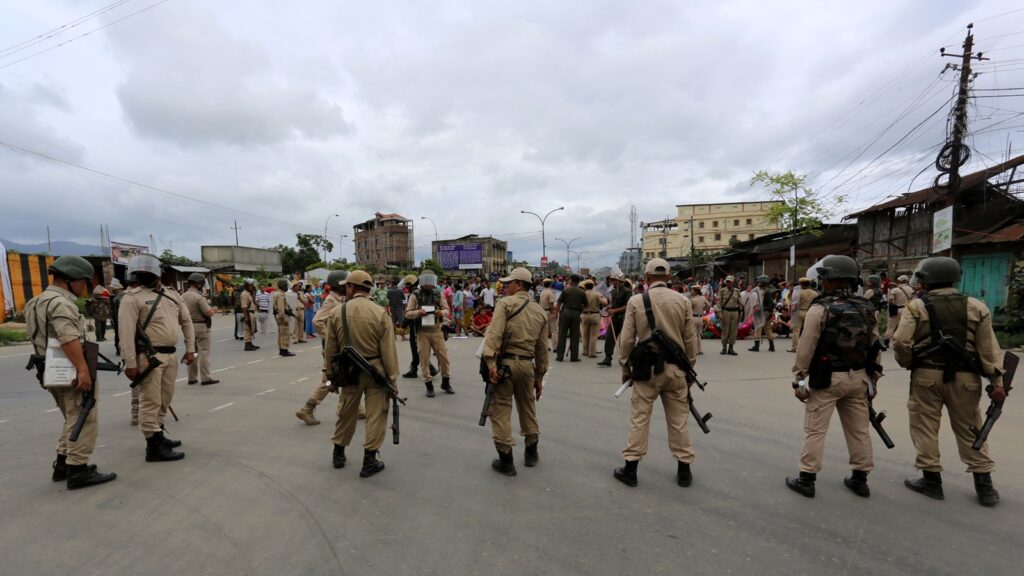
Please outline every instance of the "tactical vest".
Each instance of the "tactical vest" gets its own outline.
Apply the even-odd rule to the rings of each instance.
[[[931,341],[931,332],[937,332],[940,328],[944,334],[951,337],[966,349],[967,339],[967,311],[968,297],[961,293],[947,293],[945,294],[929,294],[921,299],[930,303],[936,317],[932,317],[932,311],[929,309],[929,322],[931,329],[925,342]],[[945,369],[950,362],[954,362],[956,371],[967,371],[966,367],[957,359],[943,349],[927,350],[914,358],[913,367],[921,367],[939,369]]]
[[[775,290],[771,288],[767,287],[762,289],[763,293],[762,306],[762,311],[770,311],[774,309],[775,299]]]
[[[825,359],[830,363],[832,371],[860,370],[865,368],[870,358],[872,338],[875,327],[874,310],[868,301],[863,298],[855,296],[841,296],[831,295],[816,299],[815,303],[826,307],[826,319],[812,363],[821,362]]]
[[[440,302],[444,295],[439,290],[435,289],[428,292],[424,291],[422,288],[416,290],[414,294],[417,300],[417,304],[421,307],[426,306],[434,306],[436,310],[440,309]],[[422,318],[415,318],[415,324],[417,329],[422,328]]]
[[[882,294],[880,289],[872,288],[872,296],[868,300],[876,310],[880,310],[882,303]]]

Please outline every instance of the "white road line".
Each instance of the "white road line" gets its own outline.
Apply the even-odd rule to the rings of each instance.
[[[184,378],[180,378],[175,381],[176,383],[179,382],[186,381],[187,379],[187,377],[182,377]]]
[[[234,339],[232,338],[229,338],[225,339],[221,339],[214,341],[217,343],[219,343],[229,341]]]
[[[234,402],[231,402],[224,404],[209,410],[209,412],[215,412],[231,406],[234,405]]]
[[[119,397],[130,393],[131,391],[132,390],[127,390],[125,391],[120,393],[114,394],[114,397]]]
[[[28,352],[24,352],[26,353],[13,354],[0,356],[0,359],[7,358],[12,358],[26,356],[28,356],[32,353]]]
[[[0,420],[0,424],[10,422],[9,418],[4,420]]]
[[[303,377],[297,380],[296,379],[296,383],[300,383],[309,379],[308,377]]]
[[[97,448],[104,448],[108,445],[105,444],[104,444],[97,446]]]
[[[214,370],[210,373],[217,373],[232,369],[234,368],[234,366],[230,366],[228,367],[215,370]]]
[[[261,396],[272,392],[276,390],[275,388],[273,388],[254,394],[257,396]]]
[[[257,359],[259,360],[250,361],[245,364],[250,365],[258,363],[264,361],[264,359]]]
[[[54,412],[59,411],[59,408],[53,408],[45,411],[45,413],[50,413]]]

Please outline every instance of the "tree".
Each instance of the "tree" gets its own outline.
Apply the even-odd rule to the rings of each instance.
[[[443,274],[443,269],[440,263],[432,258],[428,258],[421,262],[421,268],[425,270],[430,270],[439,275]]]
[[[195,266],[197,263],[189,258],[184,256],[175,255],[172,250],[168,248],[163,250],[158,259],[165,265],[188,266]]]
[[[296,246],[299,251],[310,249],[318,253],[330,253],[333,249],[333,243],[323,235],[313,234],[300,234],[296,234],[297,240]],[[318,261],[321,256],[317,256]]]
[[[820,234],[821,223],[832,214],[834,208],[845,202],[845,196],[833,196],[835,205],[831,208],[825,206],[823,197],[805,185],[807,176],[789,171],[778,173],[762,170],[755,173],[750,181],[750,185],[761,184],[768,192],[772,201],[778,201],[767,212],[768,220],[782,229],[791,231],[801,229],[805,229],[813,234]]]

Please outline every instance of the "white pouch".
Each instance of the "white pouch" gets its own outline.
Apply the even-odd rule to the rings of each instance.
[[[53,338],[49,338],[47,344],[43,385],[46,388],[61,388],[70,387],[77,376],[77,371],[75,367],[65,354],[58,340]]]

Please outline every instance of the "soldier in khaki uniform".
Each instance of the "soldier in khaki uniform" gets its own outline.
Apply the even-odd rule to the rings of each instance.
[[[129,260],[128,274],[134,273],[142,286],[128,291],[122,300],[119,318],[126,377],[135,380],[154,358],[162,363],[137,385],[140,390],[139,426],[147,442],[146,462],[181,460],[184,453],[172,451],[182,443],[165,437],[164,419],[173,398],[178,366],[176,346],[183,332],[186,352],[181,362],[189,365],[194,361],[195,335],[189,311],[177,292],[160,284],[160,261],[154,255],[140,254]],[[145,332],[154,348],[152,356],[140,346],[139,331]]]
[[[981,428],[982,422],[979,406],[982,392],[981,375],[990,379],[991,387],[986,390],[993,401],[1000,402],[1006,397],[1003,385],[1003,354],[994,334],[990,312],[984,303],[961,293],[953,287],[961,278],[961,269],[956,260],[946,257],[933,257],[921,261],[914,276],[928,292],[924,297],[908,302],[894,334],[893,344],[896,360],[902,366],[912,370],[908,406],[911,438],[917,451],[915,467],[922,471],[922,478],[905,481],[906,487],[936,499],[943,499],[938,433],[944,406],[948,414],[961,460],[973,475],[977,496],[981,505],[992,506],[999,502],[999,494],[992,485],[991,473],[995,466],[986,444],[974,451],[972,427]],[[935,350],[932,330],[952,337],[974,357],[974,364],[982,373],[944,347]]]
[[[437,357],[442,379],[441,388],[448,394],[455,394],[450,382],[450,369],[446,345],[440,325],[450,314],[447,302],[442,293],[436,289],[437,278],[434,273],[427,271],[419,276],[419,288],[409,295],[405,317],[415,323],[415,331],[420,361],[420,369],[424,377],[427,397],[433,398],[435,394],[432,381],[433,375],[430,369],[430,360],[431,350]],[[431,314],[435,317],[430,326],[423,323],[423,318]],[[433,307],[434,311],[430,313],[423,309],[424,306]]]
[[[697,354],[699,355],[703,354],[702,343],[702,339],[705,325],[703,319],[705,313],[712,308],[707,299],[702,293],[702,287],[698,284],[690,285],[691,294],[690,299],[693,321],[693,326],[696,338]]]
[[[795,306],[797,313],[793,329],[792,344],[792,348],[789,352],[798,352],[799,348],[800,335],[802,328],[803,322],[811,305],[818,296],[818,292],[810,287],[810,278],[803,277],[799,279],[800,288]]]
[[[914,293],[912,288],[908,285],[909,279],[906,275],[902,275],[897,278],[897,285],[892,287],[889,291],[887,311],[888,315],[888,320],[885,338],[885,347],[887,348],[897,326],[904,309],[909,301],[913,298]]]
[[[548,333],[547,337],[551,342],[548,346],[548,350],[553,350],[557,344],[555,337],[557,330],[557,318],[554,314],[555,295],[554,291],[551,287],[554,282],[549,278],[543,279],[543,289],[539,298],[539,303],[541,307],[547,315],[547,319]]]
[[[581,337],[583,345],[583,355],[592,358],[597,358],[597,346],[600,329],[600,309],[607,304],[607,300],[594,290],[594,280],[588,279],[581,284],[586,294],[586,301],[581,314]]]
[[[284,357],[295,356],[295,354],[289,351],[291,336],[290,317],[293,315],[287,301],[288,279],[282,278],[277,281],[277,290],[273,293],[271,306],[278,329],[277,332],[278,339],[279,355]]]
[[[579,353],[581,313],[587,302],[586,292],[578,286],[582,279],[578,274],[571,274],[569,281],[569,285],[563,290],[555,304],[555,315],[558,319],[558,341],[556,349],[556,361],[562,362],[567,346],[570,354],[570,362],[580,362]]]
[[[793,372],[797,381],[808,380],[808,388],[795,385],[795,397],[806,404],[804,423],[805,441],[801,455],[799,477],[786,477],[786,486],[805,497],[814,497],[817,472],[821,471],[825,440],[833,411],[838,411],[848,449],[851,476],[844,479],[844,484],[858,496],[869,497],[867,476],[873,467],[873,451],[869,433],[868,386],[880,377],[881,367],[877,365],[878,335],[873,307],[864,299],[853,294],[860,273],[857,263],[849,256],[831,255],[822,259],[815,272],[823,281],[826,297],[817,301],[807,312]],[[829,366],[819,365],[823,356],[830,358]],[[810,375],[820,371],[829,371],[820,377]]]
[[[528,292],[532,283],[532,275],[524,268],[514,268],[509,276],[500,280],[504,287],[504,297],[496,303],[493,317],[484,337],[483,358],[489,370],[489,377],[494,386],[491,408],[492,437],[499,457],[491,463],[494,469],[508,476],[516,476],[512,449],[515,444],[511,427],[512,407],[514,398],[520,425],[520,434],[525,437],[525,466],[534,467],[539,459],[538,450],[539,428],[536,415],[536,403],[543,391],[543,378],[548,368],[547,331],[547,315],[539,305],[531,301]],[[509,368],[509,377],[502,380],[496,364]],[[501,358],[498,357],[505,332],[509,334],[507,346]]]
[[[202,290],[205,285],[205,277],[200,273],[192,273],[188,279],[189,288],[182,296],[182,300],[187,308],[192,322],[195,338],[198,361],[188,365],[188,385],[193,385],[199,383],[201,377],[201,385],[210,385],[219,383],[219,380],[212,379],[210,369],[211,333],[212,317],[217,312],[215,308],[209,306]]]
[[[98,430],[98,401],[87,418],[77,442],[70,442],[68,437],[81,412],[85,394],[91,393],[97,398],[96,383],[92,380],[83,350],[83,344],[86,340],[86,325],[77,305],[77,297],[88,295],[89,287],[94,272],[92,265],[82,257],[66,255],[56,259],[48,269],[53,281],[39,296],[28,301],[25,306],[26,333],[30,335],[34,354],[45,358],[49,339],[54,339],[75,368],[77,377],[70,386],[48,388],[65,420],[56,450],[57,456],[53,464],[52,481],[66,481],[68,490],[77,489],[109,482],[117,478],[115,473],[101,473],[88,462],[95,447]]]
[[[864,298],[871,303],[875,310],[876,322],[880,322],[880,311],[883,304],[883,297],[880,286],[881,280],[879,275],[869,275],[865,280]]]
[[[303,343],[306,341],[304,324],[305,312],[305,299],[302,291],[303,285],[301,281],[297,281],[291,286],[294,293],[295,304],[292,308],[293,315],[292,322],[292,338],[295,343]]]
[[[757,294],[758,301],[754,315],[756,320],[760,316],[759,323],[755,322],[755,328],[753,336],[755,340],[754,344],[748,351],[759,352],[762,335],[767,338],[769,345],[769,352],[775,352],[773,326],[775,290],[766,274],[757,277],[758,286],[754,289]]]
[[[606,331],[604,350],[604,359],[598,365],[611,367],[615,348],[624,320],[626,305],[632,295],[631,290],[626,289],[623,282],[625,276],[621,273],[609,278],[613,290],[607,312],[610,316],[611,321]]]
[[[242,313],[243,337],[245,343],[244,347],[244,351],[254,351],[259,349],[259,346],[254,345],[252,341],[257,329],[257,319],[259,311],[259,307],[256,298],[256,288],[254,279],[250,278],[245,280],[242,293],[240,299],[240,305]]]
[[[369,299],[368,294],[373,288],[373,279],[363,270],[353,270],[343,282],[348,300],[336,308],[327,320],[324,369],[332,390],[341,390],[337,411],[336,429],[332,440],[334,445],[332,459],[334,468],[343,468],[346,463],[345,447],[350,444],[355,431],[359,402],[365,395],[366,423],[363,464],[359,477],[369,477],[384,469],[384,464],[376,457],[384,440],[389,409],[388,392],[364,374],[358,375],[358,382],[341,382],[341,376],[334,373],[333,356],[341,351],[344,346],[351,345],[369,362],[397,385],[399,370],[393,320],[386,310]]]
[[[650,380],[633,380],[630,429],[626,448],[621,452],[626,465],[614,471],[614,477],[630,487],[637,486],[637,463],[647,454],[650,421],[654,403],[660,396],[668,426],[668,442],[672,454],[677,461],[677,484],[688,487],[692,481],[690,466],[695,457],[687,431],[688,405],[688,385],[683,369],[677,365],[666,362],[660,375],[652,368]],[[667,287],[671,269],[665,259],[655,258],[646,263],[645,272],[649,298],[657,327],[684,351],[691,364],[696,362],[696,334],[694,330],[691,303],[680,294]],[[629,300],[619,342],[619,363],[623,370],[622,382],[629,381],[633,368],[630,356],[638,343],[650,337],[652,329],[645,313],[644,294],[637,294]]]
[[[737,355],[734,349],[734,345],[737,338],[740,312],[742,308],[741,299],[741,291],[734,286],[734,277],[730,275],[725,278],[725,287],[721,288],[718,295],[718,303],[715,309],[721,320],[722,342],[722,355]]]

